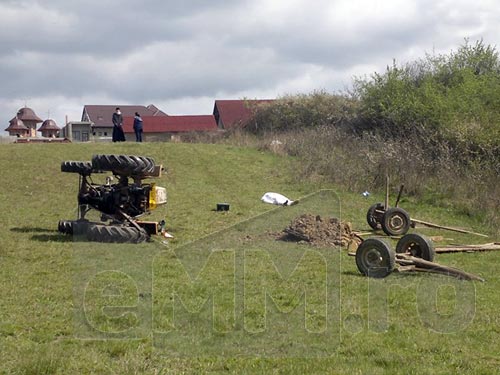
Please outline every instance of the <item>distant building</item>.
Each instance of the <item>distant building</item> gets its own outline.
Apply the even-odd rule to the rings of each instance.
[[[54,120],[50,119],[48,119],[43,122],[41,127],[37,130],[42,133],[42,137],[50,138],[54,138],[58,137],[61,128],[58,127]]]
[[[17,113],[14,119],[11,120],[17,119],[22,121],[23,125],[28,129],[28,133],[27,137],[37,137],[37,124],[44,121],[36,115],[32,109],[27,107],[22,107]]]
[[[83,109],[81,121],[73,121],[68,123],[62,130],[61,135],[69,139],[74,142],[110,142],[112,138],[113,127],[112,116],[118,106],[121,110],[123,118],[129,117],[133,117],[137,111],[141,116],[154,117],[168,117],[168,115],[152,104],[148,106],[132,105],[85,105]]]
[[[100,127],[94,126],[94,124],[90,122],[80,121],[71,121],[61,130],[60,136],[68,139],[74,142],[94,142],[111,141],[112,130],[108,127]]]
[[[218,126],[221,129],[228,129],[246,126],[248,122],[252,117],[259,106],[274,102],[271,100],[216,100],[215,103],[213,113]]]
[[[143,120],[143,141],[174,141],[178,140],[180,135],[195,132],[217,131],[218,129],[215,119],[213,115],[196,115],[192,116],[141,116]],[[124,130],[127,141],[135,141],[135,133],[133,129],[134,117],[124,117]]]
[[[145,106],[135,105],[84,105],[81,121],[84,122],[90,122],[99,128],[113,128],[112,116],[118,106],[121,110],[123,117],[133,117],[137,111],[142,116],[150,116],[154,117],[159,116],[169,116],[154,105]]]
[[[30,133],[30,129],[26,126],[24,125],[23,121],[17,118],[17,116],[10,120],[9,125],[4,131],[8,131],[10,136],[23,137],[23,138],[28,137]]]

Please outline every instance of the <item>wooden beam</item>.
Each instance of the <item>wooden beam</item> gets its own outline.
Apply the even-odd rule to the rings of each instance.
[[[434,248],[436,253],[446,253],[467,252],[496,251],[500,251],[500,243],[487,243],[489,244],[475,245],[454,245]]]
[[[484,282],[485,280],[480,277],[455,268],[446,266],[436,263],[404,254],[396,254],[396,259],[397,263],[401,265],[406,266],[414,265],[416,271],[424,270],[423,272],[430,272],[442,274],[456,277],[465,280],[475,281],[479,281]]]
[[[423,225],[428,227],[446,230],[452,231],[460,233],[469,234],[475,235],[483,237],[490,237],[487,235],[478,233],[458,228],[449,227],[431,223],[420,220],[414,219],[412,217],[411,222]]]

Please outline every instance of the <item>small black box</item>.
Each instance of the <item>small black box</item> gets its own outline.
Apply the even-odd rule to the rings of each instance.
[[[217,206],[217,211],[229,211],[230,206],[229,203],[218,203]]]

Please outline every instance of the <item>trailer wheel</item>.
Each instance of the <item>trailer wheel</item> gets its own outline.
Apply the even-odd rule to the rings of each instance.
[[[408,213],[404,210],[400,208],[394,207],[388,209],[385,213],[382,218],[382,228],[386,234],[392,236],[396,236],[403,235],[407,233],[410,227],[410,218]]]
[[[432,262],[435,256],[435,252],[434,245],[431,239],[423,235],[418,234],[414,233],[410,233],[402,237],[398,242],[396,248],[396,253],[407,253],[412,256],[426,260]]]
[[[83,161],[63,161],[61,164],[61,172],[72,173],[76,173],[88,176],[92,173],[92,166],[91,162]]]
[[[369,208],[367,212],[367,221],[370,227],[375,230],[381,228],[381,214],[378,213],[377,210],[384,210],[384,205],[381,203],[376,203]]]
[[[133,176],[150,174],[154,172],[155,167],[155,163],[154,159],[148,157],[128,155],[94,155],[92,158],[92,167],[97,170],[110,171],[118,175],[125,176]]]
[[[139,231],[137,228],[113,225],[94,224],[89,226],[87,233],[87,239],[92,242],[115,243],[139,243],[147,241],[149,239],[149,235],[144,231]]]
[[[360,272],[364,275],[376,278],[383,278],[389,275],[394,270],[395,264],[395,253],[391,248],[388,243],[383,240],[375,238],[369,238],[361,243],[356,252],[356,264]]]

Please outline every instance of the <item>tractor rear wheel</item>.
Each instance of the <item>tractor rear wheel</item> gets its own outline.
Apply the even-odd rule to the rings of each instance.
[[[106,171],[111,171],[117,175],[126,176],[137,176],[150,174],[154,172],[155,167],[155,163],[154,159],[148,157],[128,155],[94,155],[92,158],[92,167],[97,170]]]
[[[91,162],[83,161],[63,161],[61,164],[61,172],[74,173],[76,173],[89,176],[92,172],[92,166]]]
[[[84,220],[71,221],[67,220],[60,220],[58,224],[58,231],[61,233],[69,235],[76,235],[74,236],[82,235],[86,234],[87,231],[89,226],[90,225],[88,221]]]
[[[89,226],[87,233],[87,239],[94,242],[115,243],[140,243],[149,240],[149,235],[144,231],[140,231],[136,228],[123,226],[94,224]]]

